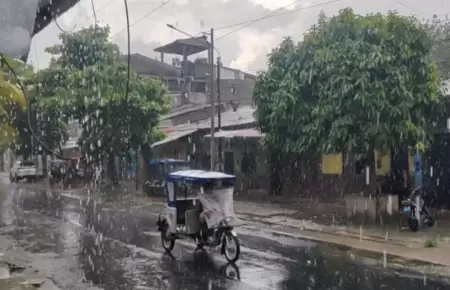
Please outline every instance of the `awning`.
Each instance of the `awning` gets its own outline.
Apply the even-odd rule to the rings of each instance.
[[[152,148],[168,143],[179,139],[183,137],[187,136],[197,131],[197,129],[193,130],[175,131],[169,133],[166,138],[160,141],[156,142],[151,145]]]
[[[231,130],[225,130],[219,131],[214,134],[214,138],[261,138],[265,136],[265,134],[261,133],[258,129],[250,128],[252,129]],[[204,137],[209,138],[212,136],[209,134],[204,136]]]
[[[27,60],[30,48],[32,37],[47,26],[47,25],[76,4],[80,0],[1,0],[2,14],[0,18],[0,53],[1,53],[13,58],[19,58],[23,61]]]
[[[63,14],[70,9],[80,1],[78,0],[39,0],[39,5],[36,13],[36,17],[33,34],[34,35],[38,33],[48,25],[55,19]],[[13,2],[21,2],[16,0]]]

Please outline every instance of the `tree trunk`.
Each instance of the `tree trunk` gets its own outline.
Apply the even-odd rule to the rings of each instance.
[[[107,162],[106,174],[108,181],[109,184],[112,185],[116,184],[117,182],[116,170],[115,163],[115,156],[112,154],[111,153],[108,157]]]
[[[42,160],[42,169],[43,177],[47,177],[48,176],[47,159],[47,155],[44,153],[43,152],[41,156]]]
[[[147,181],[149,174],[148,163],[151,159],[152,155],[151,148],[149,145],[146,144],[141,146],[140,150],[137,151],[137,161],[136,168],[137,166],[136,183],[136,189],[138,192],[142,192],[144,183]]]
[[[377,196],[379,190],[378,189],[377,177],[376,173],[375,162],[375,146],[371,145],[366,155],[366,166],[365,171],[366,177],[367,193],[373,197]]]
[[[142,146],[141,147],[141,156],[143,160],[144,165],[141,172],[144,178],[144,182],[146,181],[149,176],[150,172],[149,173],[149,168],[148,164],[152,158],[152,151],[151,147],[147,144]]]
[[[269,195],[282,195],[283,185],[283,157],[281,151],[276,149],[271,149],[269,150],[270,158],[270,190]]]

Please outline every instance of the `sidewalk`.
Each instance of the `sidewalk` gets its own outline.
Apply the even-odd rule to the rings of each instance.
[[[5,238],[0,231],[0,290],[8,290],[12,289],[17,290],[33,289],[48,290],[59,290],[60,288],[55,285],[44,273],[29,265],[33,263],[32,259],[27,252],[10,239]],[[4,172],[0,172],[0,191],[5,190],[4,185],[9,183],[9,174]],[[7,229],[4,226],[1,230]]]

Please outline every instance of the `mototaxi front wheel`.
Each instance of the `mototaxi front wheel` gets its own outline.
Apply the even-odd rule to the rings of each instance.
[[[168,226],[166,224],[162,230],[161,228],[161,242],[163,247],[166,252],[170,253],[173,249],[175,245],[175,240],[169,236]]]
[[[224,234],[224,235],[222,247],[222,252],[229,263],[234,263],[239,259],[240,251],[240,244],[238,238],[232,232],[228,232]]]

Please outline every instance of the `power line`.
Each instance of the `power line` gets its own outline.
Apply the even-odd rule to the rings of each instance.
[[[280,10],[285,8],[283,7],[277,10],[262,17],[257,18],[253,20],[246,21],[225,26],[217,28],[214,30],[230,28],[232,27],[239,26],[239,27],[224,35],[216,39],[218,40],[222,39],[247,27],[253,24],[262,20],[285,15],[292,13],[322,6],[327,5],[334,3],[344,1],[342,0],[333,0],[331,1],[325,2],[318,4],[308,6],[281,13],[275,14]],[[288,7],[294,4],[289,4],[291,5],[285,6]]]
[[[130,28],[134,25],[143,20],[154,13],[168,4],[173,0],[167,0],[167,1],[162,3],[158,6],[152,10],[147,13],[143,16],[129,25],[128,28]],[[116,36],[121,33],[127,29],[127,27],[126,27],[121,30],[113,35],[112,36],[112,37]]]
[[[245,24],[257,22],[259,20],[261,20],[280,11],[298,3],[302,1],[303,0],[298,0],[282,7],[281,7],[274,11],[262,17],[257,18],[252,20],[240,22],[234,24],[222,26],[223,27],[214,28],[215,31],[219,30],[233,27],[238,26]]]
[[[96,12],[100,11],[107,7],[108,6],[113,2],[116,0],[111,0],[107,2],[107,3],[97,10],[93,10],[93,14],[88,17],[89,20],[91,18],[94,17],[96,18]]]
[[[403,2],[404,1],[397,0],[396,2],[401,5],[420,14],[427,15],[432,15],[432,14],[424,12],[413,7]]]

